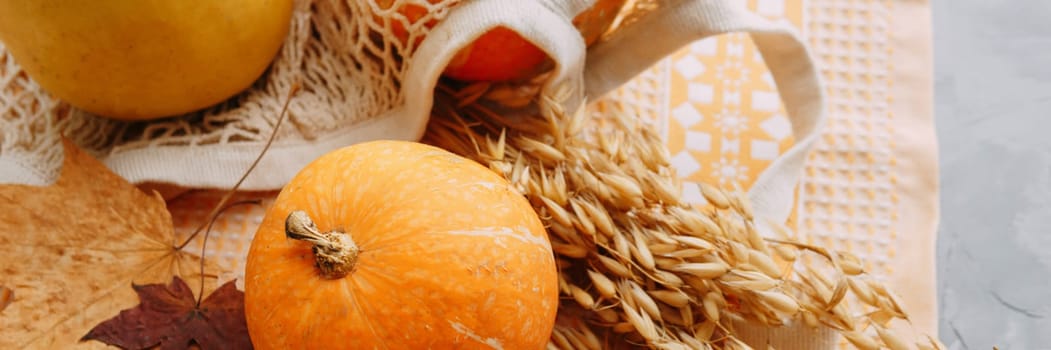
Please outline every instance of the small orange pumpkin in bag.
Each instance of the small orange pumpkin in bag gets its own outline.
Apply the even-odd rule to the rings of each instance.
[[[540,49],[512,30],[502,27],[497,27],[478,38],[475,42],[460,50],[444,71],[444,75],[454,79],[466,81],[505,81],[526,79],[534,75],[548,56]],[[585,44],[589,46],[597,41],[610,27],[627,0],[599,0],[591,7],[574,17],[573,23],[585,40]]]
[[[558,305],[557,274],[554,258],[544,227],[527,200],[501,177],[477,163],[432,146],[402,141],[373,141],[339,149],[317,159],[302,170],[285,186],[267,213],[252,242],[247,261],[245,284],[245,314],[252,341],[256,349],[465,349],[474,348],[541,349],[548,343]]]
[[[505,27],[496,27],[483,35],[457,53],[445,69],[444,76],[463,81],[509,81],[525,79],[537,74],[543,63],[548,57],[546,53],[514,31]],[[627,0],[598,0],[595,4],[575,17],[573,23],[585,40],[586,46],[595,43],[610,27]],[[397,10],[410,24],[420,20],[427,14],[427,9],[417,4],[407,4]],[[391,25],[394,35],[403,41],[407,40],[408,33],[401,21],[394,20]],[[392,0],[375,0],[381,9],[388,9],[394,5]],[[424,24],[429,27],[435,25],[436,21],[430,20]],[[442,0],[427,0],[434,5]],[[449,6],[455,6],[455,1]]]

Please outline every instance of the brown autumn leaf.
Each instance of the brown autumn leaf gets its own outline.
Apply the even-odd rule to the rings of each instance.
[[[0,311],[2,311],[12,302],[14,297],[13,292],[8,288],[0,285]]]
[[[244,293],[237,289],[234,281],[227,282],[213,292],[198,305],[190,288],[180,277],[174,277],[170,284],[131,285],[140,298],[140,304],[133,308],[121,311],[118,316],[97,325],[82,340],[96,340],[125,349],[145,349],[157,346],[161,349],[186,349],[192,344],[197,344],[203,349],[252,349],[244,314]]]
[[[111,172],[101,163],[66,141],[64,162],[60,177],[53,185],[45,187],[14,185],[0,185],[0,258],[0,276],[18,298],[0,314],[0,349],[23,348],[39,349],[104,348],[102,343],[77,341],[93,326],[117,313],[136,304],[136,296],[128,284],[164,283],[179,275],[194,285],[200,283],[199,260],[196,255],[177,249],[170,213],[159,195],[148,195]],[[206,274],[213,275],[217,270],[211,265]]]

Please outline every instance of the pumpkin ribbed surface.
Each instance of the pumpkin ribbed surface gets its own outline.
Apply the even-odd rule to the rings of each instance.
[[[459,348],[540,349],[548,342],[558,304],[556,266],[543,225],[525,198],[502,178],[477,163],[430,146],[402,141],[375,141],[340,149],[313,161],[288,183],[273,203],[252,242],[246,267],[246,315],[253,344],[259,349],[336,349],[340,348],[387,349]],[[349,235],[359,250],[351,272],[342,278],[328,278],[321,276],[312,243],[286,238],[286,220],[293,211],[305,211],[320,232],[337,232]]]

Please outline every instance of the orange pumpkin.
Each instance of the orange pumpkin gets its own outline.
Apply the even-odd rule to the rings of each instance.
[[[534,75],[548,56],[542,50],[513,31],[504,27],[497,27],[483,35],[457,53],[443,73],[450,78],[466,81],[505,81],[525,79]],[[589,46],[597,41],[610,27],[627,0],[599,0],[591,7],[574,17],[573,23]]]
[[[534,75],[548,56],[540,49],[512,30],[505,27],[497,27],[487,32],[456,54],[443,72],[444,76],[463,81],[507,81],[525,79]],[[573,23],[585,40],[586,46],[595,43],[610,27],[627,0],[598,0],[595,4],[575,17]],[[423,18],[427,13],[427,9],[420,5],[409,3],[400,6],[397,10],[409,23],[415,23]],[[403,43],[407,40],[408,33],[401,21],[391,21],[392,31]],[[374,0],[379,8],[386,10],[394,6],[394,0]],[[424,26],[431,27],[435,25],[436,21],[430,19]],[[443,0],[427,0],[434,5]],[[374,20],[379,23],[383,20],[377,16]],[[452,7],[459,2],[454,0]]]
[[[542,64],[548,57],[546,53],[513,30],[503,27],[496,27],[481,36],[473,42],[457,52],[444,70],[443,75],[447,77],[463,81],[508,81],[525,79],[537,74]]]
[[[558,305],[557,274],[553,253],[542,224],[526,199],[497,174],[474,162],[435,147],[405,141],[375,141],[346,147],[320,157],[302,170],[283,188],[265,217],[252,242],[247,262],[245,286],[245,311],[252,342],[257,349],[338,349],[342,348],[437,349],[497,348],[510,349],[542,349],[549,339]]]
[[[411,2],[407,2],[402,4],[397,8],[397,12],[411,25],[419,21],[428,14],[427,8]],[[401,41],[405,43],[408,36],[408,31],[402,21],[398,19],[392,19],[390,22],[390,28],[393,34]],[[395,0],[373,0],[378,7],[383,10],[390,10],[395,4]],[[373,14],[373,21],[383,24],[384,20],[381,16]],[[431,19],[424,24],[428,28],[433,27],[438,21]],[[426,0],[432,4],[437,4],[444,0]],[[448,6],[453,6],[459,2],[459,0],[452,0]]]

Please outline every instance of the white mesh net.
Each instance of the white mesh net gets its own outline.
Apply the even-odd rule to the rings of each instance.
[[[192,114],[145,122],[124,122],[98,117],[71,107],[53,98],[32,82],[0,44],[0,141],[0,157],[5,162],[4,177],[15,177],[14,181],[41,184],[52,181],[61,162],[60,135],[65,135],[113,167],[120,155],[163,148],[177,152],[199,152],[201,148],[250,146],[258,150],[273,130],[282,102],[293,84],[299,82],[302,88],[290,104],[287,125],[280,130],[276,147],[293,147],[356,128],[360,123],[387,112],[402,101],[400,88],[412,54],[432,24],[443,18],[459,0],[384,0],[366,1],[296,0],[290,31],[283,47],[266,73],[249,89],[221,104]],[[127,177],[135,177],[127,167],[166,167],[164,159],[148,160],[137,156],[133,165],[114,166]],[[191,186],[202,181],[192,178],[156,178]],[[236,171],[227,177],[236,180]]]

